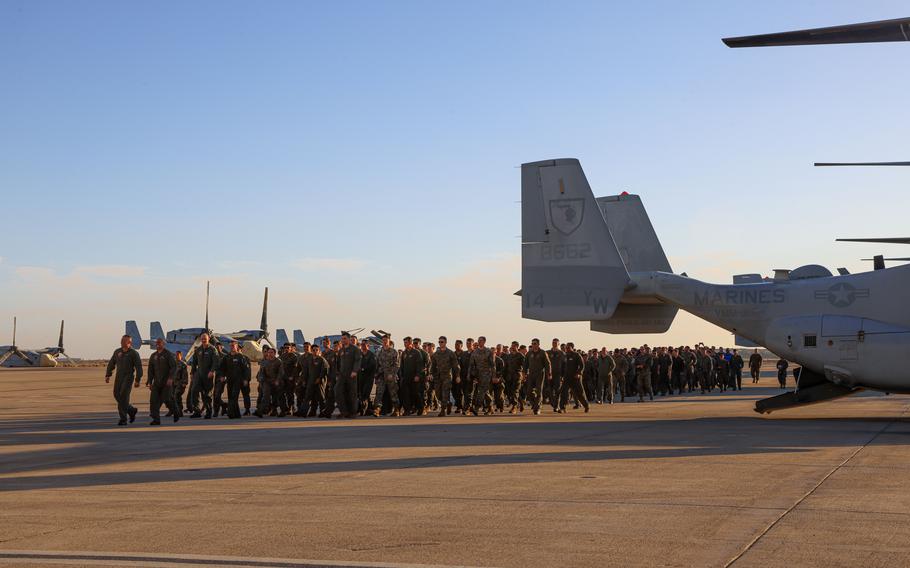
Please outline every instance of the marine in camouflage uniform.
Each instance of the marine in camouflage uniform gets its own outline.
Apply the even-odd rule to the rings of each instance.
[[[362,356],[361,350],[356,343],[352,344],[350,335],[346,333],[342,337],[342,346],[338,353],[337,361],[338,369],[335,388],[335,397],[341,418],[353,418],[357,413],[359,407],[357,385],[357,378],[360,372]]]
[[[324,390],[325,394],[325,402],[320,417],[329,419],[334,412],[336,404],[335,395],[335,386],[337,378],[338,368],[337,364],[338,354],[337,349],[341,347],[339,341],[332,345],[327,341],[323,344],[327,346],[323,351],[323,356],[328,364],[328,374]]]
[[[169,410],[174,422],[178,421],[181,415],[180,409],[175,407],[173,397],[173,386],[176,369],[176,360],[172,352],[166,349],[164,340],[159,338],[156,342],[156,350],[149,356],[146,378],[146,384],[150,391],[149,408],[149,413],[152,420],[150,425],[160,425],[160,408],[163,403]]]
[[[525,364],[525,356],[519,351],[517,342],[513,342],[506,357],[505,385],[506,395],[511,406],[510,413],[522,412],[524,408],[524,404],[521,392],[522,388],[522,375]]]
[[[459,376],[460,372],[459,362],[455,352],[447,347],[447,337],[441,336],[438,341],[438,348],[431,356],[431,374],[435,380],[436,396],[440,405],[439,417],[450,415],[452,411],[451,394],[454,377]]]
[[[228,396],[226,414],[230,419],[237,419],[241,418],[239,403],[241,389],[244,383],[249,384],[251,377],[251,364],[249,359],[241,352],[239,342],[233,341],[231,344],[230,353],[221,359],[218,376],[223,378],[226,384]]]
[[[403,416],[415,413],[422,413],[424,406],[424,399],[419,396],[418,385],[421,379],[421,375],[425,369],[425,365],[421,350],[414,345],[408,336],[404,340],[405,348],[400,357],[400,376],[401,380],[399,394],[400,402]]]
[[[480,336],[477,344],[471,355],[469,373],[476,372],[477,382],[473,390],[471,411],[475,416],[479,414],[479,409],[483,408],[485,414],[492,414],[491,408],[490,387],[495,370],[495,359],[493,351],[485,346],[485,337]]]
[[[289,342],[283,346],[279,357],[284,367],[284,379],[281,388],[281,394],[285,399],[285,406],[290,410],[295,409],[295,396],[297,389],[297,383],[300,379],[299,357],[296,351],[296,345]],[[296,401],[299,406],[301,401]]]
[[[185,407],[183,397],[189,382],[189,372],[186,363],[184,362],[182,352],[178,351],[176,354],[176,368],[174,380],[174,391],[173,395],[175,408],[180,410],[181,417]]]
[[[616,362],[607,349],[603,348],[597,359],[597,386],[595,390],[596,397],[598,401],[613,404],[616,387],[616,379],[614,373],[616,366]]]
[[[369,349],[369,345],[367,341],[363,341],[361,345],[361,366],[358,378],[359,414],[363,416],[368,414],[370,410],[371,397],[377,368],[377,361],[375,353]]]
[[[383,336],[383,346],[377,356],[377,376],[376,380],[377,386],[373,404],[374,408],[373,414],[377,417],[381,415],[384,394],[387,390],[393,407],[392,416],[400,416],[400,409],[398,376],[400,361],[398,352],[391,345],[389,336]]]
[[[310,363],[313,356],[311,346],[308,342],[303,345],[303,352],[298,359],[298,376],[295,385],[295,396],[297,403],[293,416],[302,417],[306,417],[309,411],[309,398],[307,394],[308,388],[310,381]]]
[[[121,339],[121,347],[115,350],[107,365],[105,379],[108,384],[116,368],[116,376],[114,381],[113,394],[117,404],[120,419],[118,425],[127,425],[127,418],[132,423],[135,419],[137,409],[130,404],[130,396],[135,380],[135,387],[139,386],[143,373],[141,359],[138,352],[131,347],[131,339],[129,335],[124,335]]]
[[[330,364],[322,355],[321,348],[317,345],[313,345],[311,357],[308,359],[306,397],[307,417],[315,417],[317,414],[322,415],[326,408],[326,404],[325,391],[330,370]]]
[[[280,410],[277,416],[284,417],[288,412],[286,397],[282,396],[284,378],[284,366],[276,354],[276,350],[269,347],[259,371],[260,379],[260,386],[262,390],[261,404],[254,413],[259,418],[273,413],[277,406]]]
[[[566,343],[564,375],[560,397],[559,412],[564,412],[567,404],[570,393],[578,404],[579,403],[584,407],[585,412],[589,412],[590,408],[583,388],[582,379],[585,368],[585,363],[581,355],[574,349],[574,343]]]
[[[629,365],[627,357],[619,350],[615,348],[613,355],[614,360],[616,365],[612,375],[614,379],[615,389],[619,394],[622,402],[624,402],[626,391],[626,378]]]
[[[467,409],[466,398],[469,400],[470,395],[469,391],[470,379],[468,374],[470,363],[470,353],[473,348],[473,339],[467,339],[468,349],[461,349],[461,340],[456,341],[456,347],[455,352],[459,362],[460,372],[453,385],[453,395],[455,399],[456,412],[463,412]]]
[[[559,339],[553,339],[552,344],[552,348],[547,352],[551,365],[552,372],[548,384],[548,397],[554,411],[558,411],[559,407],[565,362],[565,354],[559,347]]]
[[[201,397],[206,420],[212,417],[212,393],[216,371],[219,363],[219,356],[217,350],[209,342],[209,337],[207,333],[202,333],[199,339],[201,344],[195,348],[192,358],[191,377],[191,390],[193,413],[190,418],[199,418],[201,414],[198,404],[198,398]]]
[[[640,350],[635,362],[637,386],[637,390],[639,398],[639,402],[643,402],[643,397],[647,392],[650,400],[653,400],[653,392],[651,378],[654,361],[647,346]]]
[[[528,386],[528,399],[533,411],[535,415],[539,415],[541,406],[544,386],[548,381],[551,371],[551,363],[546,352],[540,349],[539,340],[534,339],[530,350],[524,360],[523,369]]]
[[[505,374],[506,366],[505,361],[502,356],[502,346],[498,344],[494,352],[494,360],[495,364],[494,371],[494,375],[491,384],[491,390],[493,398],[493,403],[496,410],[500,412],[504,412],[505,400]]]

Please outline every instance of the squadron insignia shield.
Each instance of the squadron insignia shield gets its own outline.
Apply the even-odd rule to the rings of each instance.
[[[562,234],[566,236],[570,235],[576,231],[581,225],[584,215],[584,207],[585,203],[584,199],[574,198],[576,199],[559,199],[551,200],[549,204],[550,219],[553,227]]]

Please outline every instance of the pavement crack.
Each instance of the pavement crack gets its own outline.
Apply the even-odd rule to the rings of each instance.
[[[783,512],[779,516],[760,532],[734,557],[724,564],[724,568],[728,568],[737,562],[747,553],[767,534],[787,516],[809,497],[834,474],[842,468],[864,449],[888,429],[903,418],[903,417],[910,409],[909,405],[899,415],[885,425],[871,436],[867,441],[857,448],[846,458],[840,463],[835,466],[825,475],[808,491]]]

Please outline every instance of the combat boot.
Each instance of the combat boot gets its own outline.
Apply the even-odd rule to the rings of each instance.
[[[374,409],[373,413],[372,413],[374,417],[380,417],[381,415],[381,408],[378,407]]]
[[[250,416],[251,414],[251,412],[249,408],[246,408],[243,414],[243,416]]]
[[[445,417],[446,415],[446,408],[444,407],[439,411],[438,416],[439,417]]]
[[[135,420],[138,411],[135,407],[131,407],[128,411],[129,417],[129,423],[133,423]]]
[[[509,413],[509,414],[513,414],[512,415],[516,414],[517,410],[515,406],[514,405],[510,408]]]
[[[150,422],[150,426],[154,426],[162,424],[161,423],[159,419],[154,419]]]
[[[452,404],[450,403],[448,403],[445,408],[446,409],[446,413],[447,415],[451,415],[453,411],[452,408]]]
[[[119,426],[122,426],[127,425],[127,420],[123,419],[122,419],[120,420],[119,421],[117,425]]]

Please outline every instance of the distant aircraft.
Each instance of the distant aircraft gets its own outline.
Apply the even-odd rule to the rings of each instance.
[[[680,308],[762,346],[801,366],[797,389],[756,403],[756,411],[766,412],[845,396],[866,388],[896,393],[910,393],[910,304],[904,300],[910,285],[910,265],[836,276],[822,266],[809,265],[792,270],[777,270],[772,281],[718,286],[673,273],[639,197],[632,194],[595,198],[577,159],[558,159],[523,164],[521,177],[522,241],[522,317],[542,321],[589,321],[592,330],[610,333],[665,333]]]
[[[14,317],[12,345],[0,346],[0,366],[5,367],[55,367],[61,363],[73,363],[73,359],[66,355],[63,341],[64,327],[64,321],[61,321],[59,336],[57,346],[37,349],[27,349],[19,348],[16,344],[17,318]]]
[[[293,342],[289,338],[285,329],[276,329],[276,344],[279,348],[287,343],[292,343],[294,344],[298,352],[303,352],[302,351],[306,342],[305,338],[301,330],[293,330]]]
[[[382,336],[386,334],[391,335],[387,332],[382,330],[371,330],[369,336],[362,336],[360,335],[366,328],[357,328],[349,330],[342,330],[340,334],[332,335],[325,335],[314,338],[314,344],[322,346],[323,340],[327,340],[334,344],[341,341],[342,334],[347,333],[358,338],[359,341],[368,341],[370,351],[376,351],[382,347]]]
[[[203,327],[174,329],[165,333],[160,322],[150,322],[150,339],[146,340],[142,339],[137,323],[132,320],[125,322],[125,333],[131,336],[133,345],[137,349],[144,345],[153,346],[159,338],[164,339],[168,350],[175,352],[182,351],[188,361],[191,357],[194,349],[198,344],[198,340],[202,333],[208,333],[214,344],[222,344],[226,346],[232,341],[240,341],[242,352],[254,361],[262,360],[262,344],[272,345],[268,331],[267,320],[268,288],[265,289],[260,329],[255,329],[224,333],[213,331],[209,325],[209,307],[210,283],[207,282],[206,291],[205,322]]]

